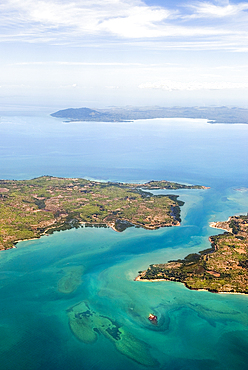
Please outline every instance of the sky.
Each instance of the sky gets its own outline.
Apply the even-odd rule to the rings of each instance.
[[[42,107],[46,109],[62,109],[70,107],[84,107],[97,108],[132,105],[139,106],[155,105],[164,106],[197,106],[222,105],[248,107],[248,2],[235,0],[211,0],[207,1],[177,0],[11,0],[2,0],[0,4],[0,109],[11,109],[15,107]]]

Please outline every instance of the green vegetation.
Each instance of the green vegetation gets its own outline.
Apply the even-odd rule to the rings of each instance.
[[[140,272],[137,280],[151,280],[162,279],[181,282],[191,289],[205,289],[214,292],[236,292],[248,294],[248,215],[230,217],[227,222],[215,223],[215,227],[221,227],[232,231],[210,237],[211,248],[203,251],[198,254],[191,254],[187,256],[182,260],[170,261],[165,264],[157,264],[151,265],[146,271]]]
[[[61,110],[51,114],[51,116],[66,119],[70,121],[86,121],[109,122],[119,122],[142,119],[165,118],[186,118],[207,119],[212,123],[248,123],[248,109],[234,107],[232,108],[224,106],[218,107],[160,107],[156,106],[140,107],[134,107],[130,106],[128,107],[115,107],[104,109],[93,110],[88,108],[72,108]]]
[[[41,235],[81,226],[81,224],[101,226],[109,226],[118,231],[122,231],[133,225],[149,229],[177,225],[180,220],[180,207],[184,203],[177,200],[178,196],[172,195],[160,195],[156,196],[139,188],[152,189],[151,183],[139,184],[106,183],[81,179],[70,179],[45,176],[34,179],[20,181],[8,180],[0,180],[0,249],[11,248],[17,241],[27,239],[40,237]],[[180,188],[184,185],[163,181],[155,182],[157,189],[161,183],[161,188]]]
[[[174,190],[181,189],[201,189],[205,187],[198,185],[191,186],[193,185],[191,185],[179,184],[174,182],[164,181],[166,180],[159,181],[155,181],[153,180],[143,185],[142,187],[146,189],[152,189],[150,190],[161,189],[170,189]]]

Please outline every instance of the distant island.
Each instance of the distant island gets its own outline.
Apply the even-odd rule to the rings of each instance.
[[[248,215],[243,215],[239,216],[231,216],[228,221],[212,223],[210,226],[217,228],[227,230],[223,233],[209,238],[211,244],[211,248],[195,254],[190,254],[181,260],[170,261],[164,264],[152,264],[147,270],[140,272],[138,277],[134,280],[147,280],[151,281],[155,280],[166,280],[180,282],[184,283],[187,288],[197,290],[202,289],[214,292],[226,292],[243,293],[248,294]]]
[[[114,122],[120,122],[131,121],[141,119],[168,118],[181,118],[202,119],[206,119],[211,123],[224,123],[228,124],[241,123],[248,124],[248,109],[235,107],[228,107],[224,106],[218,107],[163,107],[155,106],[139,107],[127,106],[125,107],[113,107],[104,109],[76,108],[69,108],[52,113],[51,116],[68,120],[69,122],[78,121]]]
[[[149,229],[156,229],[160,227],[177,226],[180,222],[180,207],[185,203],[177,199],[178,195],[154,195],[147,190],[158,189],[205,189],[206,187],[198,185],[193,186],[164,181],[153,181],[143,184],[135,184],[92,181],[76,178],[62,178],[47,176],[43,176],[30,180],[0,180],[0,249],[12,248],[18,241],[35,238],[61,230],[79,227],[83,224],[90,227],[111,227],[117,231],[123,231],[127,228],[133,226]]]

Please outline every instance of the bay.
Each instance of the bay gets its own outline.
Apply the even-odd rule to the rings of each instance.
[[[141,182],[160,179],[211,186],[208,190],[187,190],[174,191],[184,202],[181,226],[150,231],[131,227],[121,234],[107,228],[83,228],[60,232],[40,239],[18,243],[17,249],[0,252],[0,301],[1,363],[3,369],[127,369],[159,368],[164,369],[216,369],[220,370],[245,368],[248,360],[248,301],[245,295],[215,294],[202,291],[190,291],[181,284],[169,282],[134,282],[137,272],[146,268],[152,263],[165,262],[209,247],[208,237],[221,231],[209,228],[209,222],[225,220],[233,214],[247,213],[248,205],[247,147],[248,125],[209,124],[204,120],[175,119],[138,121],[127,123],[75,122],[67,123],[40,113],[20,114],[3,114],[0,120],[0,171],[2,179],[23,179],[46,175],[69,177],[84,177],[109,181],[134,181]],[[83,307],[81,302],[86,305],[95,327],[96,340],[89,344],[79,339],[70,322],[70,315],[76,310]],[[100,327],[106,324],[123,331],[119,343]],[[151,312],[158,314],[160,326],[154,326],[146,319]],[[165,194],[170,191],[159,191]]]

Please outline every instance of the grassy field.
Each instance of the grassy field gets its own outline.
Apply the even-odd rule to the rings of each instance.
[[[248,294],[248,215],[230,217],[228,221],[216,223],[212,226],[228,230],[221,234],[210,237],[211,247],[210,249],[203,251],[198,254],[190,254],[183,260],[170,261],[165,264],[157,264],[151,265],[147,270],[140,273],[138,280],[151,280],[162,279],[181,282],[191,289],[205,289],[214,292],[235,292]]]
[[[17,241],[27,239],[36,238],[46,233],[51,233],[57,230],[63,230],[79,226],[83,223],[94,225],[110,226],[118,231],[122,231],[126,228],[133,225],[149,229],[177,225],[180,220],[180,207],[184,203],[177,200],[177,196],[173,195],[164,196],[160,195],[154,196],[146,190],[151,189],[157,189],[204,188],[200,186],[190,186],[162,181],[150,182],[146,184],[128,184],[91,181],[83,179],[69,179],[45,176],[34,179],[20,181],[10,180],[0,180],[0,249],[11,248]]]

